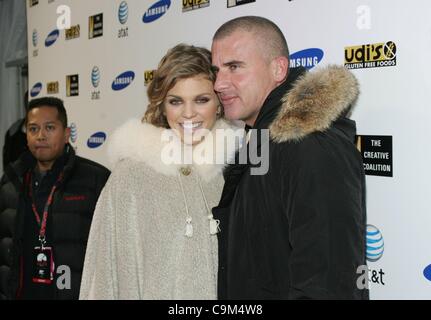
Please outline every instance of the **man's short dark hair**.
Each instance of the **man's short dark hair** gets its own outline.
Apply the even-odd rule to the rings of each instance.
[[[67,128],[67,122],[68,124],[66,109],[65,109],[63,101],[61,99],[53,97],[44,97],[40,98],[34,99],[29,102],[28,108],[25,120],[25,124],[27,125],[29,112],[33,109],[41,107],[51,107],[57,109],[58,113],[58,118],[62,124],[64,128]]]
[[[289,59],[289,52],[287,42],[284,35],[278,26],[270,20],[266,18],[258,16],[242,16],[228,21],[218,28],[213,37],[213,40],[219,40],[231,35],[232,34],[237,31],[245,31],[254,34],[258,37],[263,49],[269,58],[274,58],[278,56],[283,56]]]

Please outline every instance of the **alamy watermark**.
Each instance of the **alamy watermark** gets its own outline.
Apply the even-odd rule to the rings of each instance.
[[[64,265],[60,265],[57,269],[57,274],[59,275],[56,282],[57,288],[60,290],[71,289],[71,271],[69,266]]]
[[[246,133],[244,129],[227,129],[216,129],[211,131],[207,129],[199,129],[193,132],[192,130],[184,130],[183,143],[178,143],[180,133],[174,129],[167,129],[162,132],[161,140],[165,145],[162,150],[161,155],[162,162],[166,164],[176,164],[185,165],[194,163],[199,165],[204,164],[250,164],[251,175],[264,175],[268,172],[269,166],[269,143],[270,137],[268,128],[259,130],[251,129]],[[238,150],[237,157],[234,156],[234,150]],[[204,139],[206,143],[202,143]]]
[[[71,9],[69,6],[65,5],[61,5],[57,7],[56,13],[59,15],[56,22],[58,30],[69,29],[71,28]]]

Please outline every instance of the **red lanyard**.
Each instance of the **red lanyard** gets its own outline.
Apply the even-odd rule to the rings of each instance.
[[[28,172],[27,177],[27,182],[29,186],[29,195],[32,202],[32,209],[35,216],[37,222],[40,228],[39,235],[39,240],[42,246],[44,245],[46,241],[45,242],[46,227],[48,215],[49,208],[53,201],[53,196],[63,177],[63,173],[60,174],[56,182],[52,188],[47,200],[46,204],[45,204],[42,217],[42,222],[40,216],[37,210],[33,196],[32,187],[32,177],[31,172]]]

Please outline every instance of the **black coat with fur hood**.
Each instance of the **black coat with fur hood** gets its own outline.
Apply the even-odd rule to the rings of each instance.
[[[267,144],[269,152],[269,166],[266,174],[252,175],[250,170],[261,165],[248,164],[233,164],[225,170],[226,183],[219,206],[213,209],[214,217],[221,220],[219,238],[219,274],[218,291],[220,299],[368,299],[368,291],[357,289],[358,267],[366,264],[365,253],[366,212],[365,201],[365,179],[362,159],[354,143],[356,131],[355,122],[345,117],[358,95],[359,91],[356,79],[350,72],[342,67],[332,66],[308,73],[297,69],[290,70],[288,79],[268,96],[256,121],[252,135],[269,128],[270,138]],[[256,144],[258,153],[265,149],[263,140]],[[249,149],[256,149],[250,142]]]

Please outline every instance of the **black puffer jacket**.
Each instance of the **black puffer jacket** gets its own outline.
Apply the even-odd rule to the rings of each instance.
[[[75,155],[73,148],[67,146],[68,152],[67,161],[64,167],[64,177],[63,181],[55,193],[53,203],[49,211],[51,243],[54,248],[55,266],[67,265],[71,271],[71,289],[55,290],[55,299],[78,299],[79,291],[87,241],[94,209],[99,195],[109,176],[109,170],[99,164]],[[1,180],[0,187],[0,299],[12,299],[21,298],[23,273],[23,239],[25,208],[23,177],[35,164],[35,159],[27,151],[14,163],[6,168],[5,173]]]
[[[270,139],[268,145],[268,172],[262,175],[251,175],[251,168],[257,169],[260,165],[238,164],[228,167],[225,173],[226,182],[219,206],[213,209],[214,216],[221,221],[219,237],[219,274],[218,291],[220,299],[366,299],[369,292],[357,288],[357,267],[366,264],[365,255],[366,210],[365,205],[365,180],[362,159],[354,144],[356,128],[354,122],[344,117],[359,93],[357,81],[350,72],[341,67],[330,67],[322,70],[303,74],[303,70],[291,70],[287,81],[273,91],[266,100],[255,123],[252,135],[269,127]],[[264,140],[257,144],[258,156],[263,149]],[[249,149],[256,150],[250,142]]]

